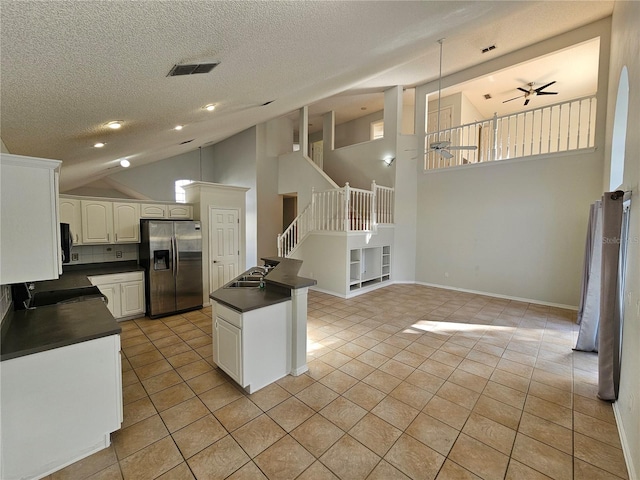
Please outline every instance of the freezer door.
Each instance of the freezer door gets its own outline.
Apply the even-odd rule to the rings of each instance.
[[[175,268],[174,253],[173,222],[148,221],[148,238],[149,260],[147,280],[148,284],[148,304],[149,308],[148,315],[155,316],[167,314],[176,311],[176,297],[174,272]],[[143,237],[146,229],[143,229]]]
[[[184,310],[194,308],[201,306],[203,302],[202,279],[202,250],[201,229],[200,222],[194,221],[178,221],[174,223],[176,254],[176,306],[177,310]]]

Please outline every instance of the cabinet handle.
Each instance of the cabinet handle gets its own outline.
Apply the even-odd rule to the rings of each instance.
[[[107,233],[107,242],[110,242],[110,235],[111,234]]]
[[[79,238],[78,234],[74,235],[76,236],[76,243],[79,243]]]
[[[116,232],[115,234],[115,241],[117,242],[118,241],[117,234]]]

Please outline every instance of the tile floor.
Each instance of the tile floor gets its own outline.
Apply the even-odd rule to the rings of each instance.
[[[394,285],[348,300],[310,291],[308,331],[308,373],[297,377],[289,376],[249,396],[212,363],[210,308],[157,320],[142,319],[122,323],[124,418],[123,428],[112,435],[112,446],[49,476],[53,479],[314,479],[546,479],[609,479],[628,478],[611,405],[596,399],[597,356],[571,351],[578,331],[570,311],[412,285]]]

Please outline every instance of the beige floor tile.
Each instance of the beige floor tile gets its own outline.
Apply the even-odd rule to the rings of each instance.
[[[262,414],[262,412],[252,401],[245,397],[242,397],[215,411],[214,415],[229,432],[232,432],[243,425]]]
[[[556,449],[525,435],[518,433],[516,439],[513,450],[512,458],[552,478],[560,480],[572,480],[573,470],[572,457]]]
[[[574,480],[620,480],[621,477],[608,472],[577,458],[574,458]]]
[[[475,474],[486,480],[494,480],[503,479],[507,468],[509,457],[488,446],[483,443],[468,436],[462,433],[456,441],[449,455],[449,459]]]
[[[318,381],[340,395],[357,383],[359,381],[357,379],[339,370],[335,370]]]
[[[186,382],[195,394],[199,395],[215,387],[227,382],[226,377],[216,370],[206,371],[204,374],[192,378],[186,381]]]
[[[534,396],[528,396],[525,403],[524,411],[545,419],[567,428],[571,429],[573,421],[572,418],[572,410],[561,406],[557,404],[545,401]]]
[[[627,470],[622,450],[576,432],[574,432],[574,454],[575,458],[582,460],[603,470],[623,478],[627,478]]]
[[[463,429],[462,432],[469,436],[474,438],[506,455],[510,455],[516,434],[516,431],[490,419],[472,412]]]
[[[185,381],[203,374],[204,373],[213,370],[213,367],[209,363],[202,359],[197,361],[184,365],[176,369],[176,371]]]
[[[449,452],[460,432],[454,428],[424,413],[420,413],[409,426],[405,431],[406,434],[410,435],[442,455],[446,456]]]
[[[613,409],[611,403],[594,398],[588,398],[578,395],[574,395],[574,410],[581,413],[615,425],[615,418],[613,414]]]
[[[309,370],[308,369],[307,375],[316,380],[318,380],[326,375],[336,369],[320,360],[310,360],[307,365]]]
[[[431,356],[437,349],[416,341],[410,345],[405,349],[406,351],[427,357]]]
[[[152,377],[172,370],[171,365],[165,360],[164,359],[136,368],[134,367],[135,372],[142,382],[143,381]]]
[[[533,415],[525,411],[522,416],[518,431],[530,437],[571,455],[573,452],[573,434],[571,430],[555,423]]]
[[[495,369],[490,379],[490,380],[502,385],[506,386],[525,393],[528,391],[530,380],[527,378],[504,371],[505,370]]]
[[[404,431],[415,418],[420,411],[390,396],[389,396],[384,399],[375,407],[370,411],[392,425]]]
[[[571,391],[572,387],[572,381],[571,376],[564,375],[559,375],[536,368],[533,372],[531,379],[537,382],[542,383],[561,390]]]
[[[428,357],[425,361],[418,366],[418,369],[446,380],[454,371],[455,367],[450,366],[434,360]]]
[[[402,434],[386,455],[384,459],[406,475],[411,478],[434,479],[446,458],[407,434]]]
[[[356,404],[366,410],[370,410],[376,406],[385,396],[385,394],[379,390],[364,383],[360,382],[343,394],[343,396]]]
[[[203,359],[196,352],[189,348],[190,349],[180,353],[176,354],[172,356],[167,356],[167,361],[171,364],[174,369],[181,367],[188,364]]]
[[[230,435],[227,435],[190,458],[187,462],[192,471],[197,479],[222,478],[226,478],[250,460],[248,456]]]
[[[510,406],[506,404],[484,395],[481,395],[475,405],[473,411],[476,413],[493,420],[513,430],[517,429],[522,414],[522,410]]]
[[[125,480],[140,480],[153,479],[179,465],[183,460],[182,456],[172,439],[169,436],[138,451],[120,462],[120,466]]]
[[[147,418],[156,414],[157,412],[154,406],[148,397],[144,397],[139,400],[124,405],[123,412],[123,420],[121,428],[125,428]]]
[[[294,395],[310,385],[315,382],[312,378],[305,374],[297,376],[288,375],[278,380],[276,383],[287,391],[291,394]]]
[[[507,404],[511,406],[523,410],[526,398],[526,393],[514,389],[492,381],[489,381],[482,392],[484,395]]]
[[[315,413],[314,410],[309,407],[295,397],[291,397],[268,411],[267,414],[287,432],[289,432],[309,418]]]
[[[182,382],[173,386],[163,390],[150,396],[151,400],[156,408],[159,412],[166,410],[195,396],[193,392],[186,383]]]
[[[325,466],[319,461],[315,461],[312,465],[305,470],[296,480],[338,480],[338,478]]]
[[[259,454],[287,434],[283,429],[268,416],[263,414],[244,425],[231,434],[234,438],[249,455],[252,458]]]
[[[416,368],[425,362],[427,358],[425,356],[405,350],[402,350],[393,357],[393,360],[395,360],[411,367]]]
[[[482,480],[478,476],[465,469],[451,460],[447,459],[444,463],[441,469],[436,478],[436,480]]]
[[[121,469],[119,464],[114,464],[86,478],[86,480],[122,480],[123,478]]]
[[[401,401],[414,408],[420,410],[424,407],[433,396],[433,394],[407,382],[403,382],[397,386],[389,395],[394,398]]]
[[[290,393],[276,383],[273,383],[248,396],[251,401],[264,411],[267,411],[285,400],[291,397]]]
[[[366,410],[344,397],[339,397],[318,412],[323,416],[332,422],[342,430],[347,431],[355,425],[359,420],[365,416]]]
[[[512,458],[509,463],[505,480],[550,480],[551,478],[537,471],[532,468],[517,461]]]
[[[211,412],[214,412],[219,409],[243,396],[239,389],[227,382],[205,392],[199,395],[200,400],[208,407]]]
[[[303,447],[316,457],[319,457],[329,448],[343,436],[345,432],[321,415],[316,414],[297,427],[291,432],[291,436],[297,440]]]
[[[447,424],[456,429],[461,430],[471,412],[472,411],[451,402],[436,395],[429,401],[422,411],[427,414]]]
[[[356,359],[353,359],[340,367],[339,370],[357,379],[361,380],[374,371],[375,369],[371,366],[367,364]],[[327,375],[331,373],[329,372]]]
[[[159,415],[154,415],[131,426],[114,432],[112,440],[114,445],[117,456],[121,460],[149,445],[167,436],[169,433]]]
[[[227,478],[227,480],[267,480],[267,478],[259,469],[254,462],[248,462],[243,466]]]
[[[335,349],[337,351],[352,358],[354,358],[364,353],[367,349],[358,345],[352,343],[348,343],[344,345]],[[344,334],[342,335],[338,334],[339,337],[344,340],[350,341],[353,338],[344,338],[358,335],[354,333],[349,334]]]
[[[388,360],[389,358],[379,353],[375,352],[371,350],[369,350],[357,357],[357,361],[358,360],[375,368],[377,368]]]
[[[192,423],[178,431],[172,434],[173,438],[185,459],[189,458],[220,439],[225,436],[227,432],[212,414],[208,415]]]
[[[392,358],[379,367],[379,370],[384,372],[397,378],[403,380],[413,372],[415,368],[393,359]]]
[[[182,383],[182,378],[173,370],[169,371],[142,381],[142,384],[149,395],[152,395],[177,384]]]
[[[345,479],[359,480],[367,477],[380,460],[380,457],[364,446],[352,437],[348,435],[344,435],[341,439],[336,442],[331,448],[320,457],[320,461],[340,478]]]
[[[368,475],[367,480],[410,480],[409,478],[393,466],[384,460],[381,460],[376,466],[369,476]]]
[[[141,399],[147,397],[147,393],[141,383],[137,382],[123,388],[123,405],[127,405],[127,404]]]
[[[319,382],[317,382],[304,389],[295,396],[315,411],[319,411],[336,398],[339,397],[337,393],[328,387]]]
[[[395,388],[402,382],[402,380],[380,370],[376,370],[362,380],[365,383],[387,394],[391,392]]]
[[[150,344],[149,350],[143,353],[135,354],[135,356],[127,355],[128,360],[134,369],[140,367],[159,361],[164,359],[162,353],[157,350],[153,344]],[[130,349],[135,349],[141,346],[137,346]]]
[[[114,447],[110,446],[62,469],[54,473],[50,476],[52,480],[73,480],[81,478],[85,478],[98,473],[108,467],[118,463],[118,459]]]
[[[458,365],[457,370],[461,370],[466,372],[486,379],[490,378],[495,368],[482,363],[465,358],[462,362]]]
[[[335,350],[330,350],[329,352],[318,358],[325,363],[326,363],[335,368],[338,368],[348,362],[353,358],[348,355],[346,355]]]
[[[476,402],[480,396],[480,394],[454,383],[447,381],[440,388],[437,393],[440,397],[450,401],[468,409],[472,410]]]
[[[570,391],[558,389],[548,385],[531,380],[528,394],[533,395],[544,400],[560,405],[567,408],[572,408],[572,395]]]
[[[424,371],[420,369],[417,369],[410,375],[405,379],[405,381],[425,390],[429,391],[431,393],[436,393],[439,388],[441,387],[445,380],[442,378],[431,374]]]
[[[197,420],[209,414],[209,411],[206,406],[202,403],[198,397],[194,397],[159,413],[165,423],[170,433],[172,433]]]
[[[348,433],[365,446],[381,457],[383,457],[402,433],[402,431],[373,414],[367,413]]]
[[[180,341],[164,346],[158,347],[158,349],[165,357],[169,358],[176,355],[191,351],[191,347],[185,342]]]
[[[457,367],[464,359],[464,357],[456,355],[440,350],[438,350],[429,357],[431,359],[450,366],[453,367]]]
[[[267,477],[271,479],[281,478],[284,479],[295,478],[310,466],[315,460],[313,456],[307,451],[295,440],[289,436],[285,436],[254,458],[254,462]]]
[[[616,425],[584,414],[576,411],[573,415],[574,421],[574,431],[578,432],[584,435],[595,439],[617,448],[621,448],[620,439]]]

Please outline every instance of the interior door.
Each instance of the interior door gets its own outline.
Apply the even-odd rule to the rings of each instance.
[[[218,209],[214,208],[210,210],[209,254],[210,262],[209,277],[210,288],[213,292],[237,276],[240,262],[239,241],[239,212],[235,209]]]

